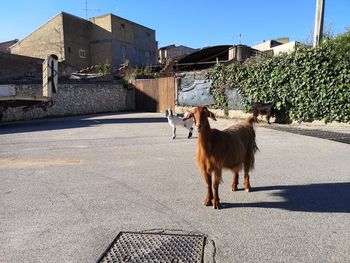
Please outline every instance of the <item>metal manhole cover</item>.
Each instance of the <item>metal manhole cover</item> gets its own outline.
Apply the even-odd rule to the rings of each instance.
[[[120,232],[106,251],[101,257],[98,262],[103,263],[128,262],[132,263],[145,262],[159,262],[166,263],[164,262],[175,263],[185,262],[187,263],[191,262],[195,263],[199,262],[203,262],[203,258],[205,241],[205,237],[200,235],[191,235],[147,233],[124,232]]]

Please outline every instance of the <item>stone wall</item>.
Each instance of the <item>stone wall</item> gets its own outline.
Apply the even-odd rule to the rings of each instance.
[[[41,109],[35,109],[25,113],[19,107],[13,108],[9,108],[3,117],[2,121],[8,121],[41,118],[51,116],[63,116],[112,112],[135,110],[135,92],[133,88],[125,88],[122,84],[106,83],[101,84],[58,84],[58,93],[54,94],[52,98],[54,103],[46,112]],[[42,85],[36,84],[24,85],[16,85],[16,94],[19,96],[25,95],[30,96],[42,96]]]

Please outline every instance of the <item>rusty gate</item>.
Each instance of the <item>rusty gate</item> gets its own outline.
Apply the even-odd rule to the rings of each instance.
[[[175,105],[175,77],[164,77],[166,78],[148,79],[137,79],[134,81],[135,89],[135,98],[136,110],[140,111],[153,112],[164,112],[168,108],[174,109]]]

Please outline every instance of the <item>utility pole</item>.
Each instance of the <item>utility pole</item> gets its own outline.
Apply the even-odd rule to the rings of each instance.
[[[313,43],[313,47],[315,47],[319,45],[322,39],[323,35],[323,31],[324,15],[325,4],[325,0],[316,0],[316,8],[315,23],[314,30]]]
[[[88,20],[88,0],[86,0],[85,3],[85,8],[86,16],[86,20]]]

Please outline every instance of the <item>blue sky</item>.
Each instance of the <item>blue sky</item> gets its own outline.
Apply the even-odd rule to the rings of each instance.
[[[281,37],[289,37],[290,39],[304,42],[309,40],[313,30],[316,0],[271,0],[267,1],[255,0],[221,0],[217,1],[211,0],[149,0],[145,1],[139,0],[88,0],[88,17],[96,16],[110,13],[114,14],[156,30],[156,38],[160,47],[171,44],[184,45],[195,48],[224,44],[236,44],[240,43],[252,46],[264,40]],[[11,40],[16,38],[21,39],[62,11],[85,18],[85,0],[2,0],[0,6],[0,42]],[[350,0],[326,0],[325,19],[325,29],[335,34],[343,33],[350,24]]]

